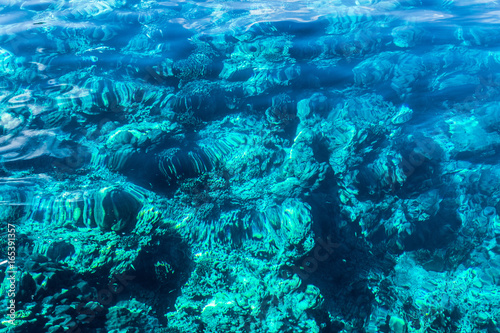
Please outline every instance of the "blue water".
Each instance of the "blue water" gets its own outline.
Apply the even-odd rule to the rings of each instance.
[[[0,282],[1,332],[279,332],[500,332],[500,33],[500,5],[495,1],[372,1],[368,0],[296,1],[30,1],[0,2]]]

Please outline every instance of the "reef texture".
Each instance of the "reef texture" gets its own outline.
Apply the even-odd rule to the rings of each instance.
[[[0,4],[0,219],[4,235],[8,224],[16,227],[16,321],[8,323],[9,281],[6,267],[7,236],[1,236],[0,306],[1,332],[256,332],[302,332],[487,333],[500,332],[500,50],[492,3],[472,5],[464,1],[437,1],[423,5],[418,1],[326,1],[269,3],[117,1],[10,1]]]

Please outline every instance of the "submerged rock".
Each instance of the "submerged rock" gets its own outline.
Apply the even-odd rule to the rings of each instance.
[[[0,220],[9,228],[1,243],[6,249],[16,238],[17,291],[16,324],[21,332],[67,331],[290,332],[493,332],[499,331],[498,305],[500,210],[499,170],[500,130],[500,58],[492,3],[349,0],[294,2],[224,2],[84,1],[37,3],[31,1],[3,3],[0,34]],[[2,276],[1,301],[7,304],[10,281],[7,273]],[[10,330],[8,321],[1,322],[0,330]]]
[[[120,232],[132,230],[135,226],[137,219],[137,215],[141,207],[141,204],[139,200],[131,194],[119,188],[104,188],[94,194],[94,213],[95,221],[98,227],[105,231],[111,230],[116,232]]]

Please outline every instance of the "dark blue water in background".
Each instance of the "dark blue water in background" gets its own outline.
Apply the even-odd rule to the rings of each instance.
[[[0,2],[0,258],[1,332],[500,332],[500,160],[500,5],[495,1],[219,1],[13,1]]]

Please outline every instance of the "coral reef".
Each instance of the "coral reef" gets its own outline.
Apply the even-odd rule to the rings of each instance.
[[[231,2],[79,1],[10,1],[0,4],[0,221],[2,225],[0,275],[0,332],[316,332],[321,333],[500,332],[500,197],[498,156],[500,151],[500,63],[495,4],[489,2],[388,0],[281,2]],[[14,302],[15,320],[8,319]]]

